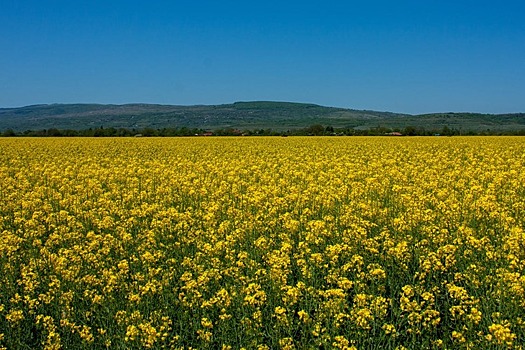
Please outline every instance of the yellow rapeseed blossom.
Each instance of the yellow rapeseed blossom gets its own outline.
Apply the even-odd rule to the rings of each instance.
[[[495,343],[499,345],[504,345],[511,346],[516,338],[516,336],[509,328],[509,324],[493,324],[489,326],[489,332],[491,333],[486,336],[488,340]]]
[[[22,310],[11,310],[5,317],[8,322],[15,324],[19,322],[24,319],[24,315]]]

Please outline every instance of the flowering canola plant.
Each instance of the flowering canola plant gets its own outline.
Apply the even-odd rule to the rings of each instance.
[[[79,139],[42,139],[20,138],[0,139],[0,348],[87,349],[115,348],[226,349],[371,349],[442,349],[522,349],[525,336],[525,139],[517,137],[394,138],[271,137],[265,138]]]

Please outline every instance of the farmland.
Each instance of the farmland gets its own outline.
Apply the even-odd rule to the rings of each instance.
[[[115,348],[232,349],[371,349],[521,348],[525,340],[525,139],[517,137],[434,137],[422,138],[312,137],[204,138],[0,138],[0,348],[91,349]]]

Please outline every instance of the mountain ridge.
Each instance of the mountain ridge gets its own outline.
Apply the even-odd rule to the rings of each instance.
[[[268,101],[238,101],[230,104],[210,105],[193,105],[189,106],[139,103],[120,104],[94,104],[86,103],[64,104],[41,104],[11,108],[0,108],[0,131],[9,129],[19,132],[27,130],[39,130],[52,128],[78,130],[105,127],[134,129],[145,128],[157,129],[186,127],[207,130],[231,128],[244,130],[269,129],[278,131],[299,129],[319,124],[336,128],[365,129],[383,127],[395,129],[402,129],[407,127],[422,128],[429,130],[439,130],[445,127],[477,132],[486,130],[497,131],[525,130],[525,113],[489,114],[462,112],[429,113],[417,115],[389,112],[323,106],[311,103]]]

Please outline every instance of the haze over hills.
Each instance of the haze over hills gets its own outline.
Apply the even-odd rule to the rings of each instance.
[[[254,102],[237,102],[232,104],[184,106],[147,104],[106,105],[98,104],[61,104],[37,105],[15,108],[0,108],[0,132],[10,129],[20,133],[26,130],[60,129],[83,130],[91,128],[118,128],[135,129],[150,128],[155,129],[184,127],[211,130],[232,128],[242,130],[272,129],[277,131],[294,130],[308,127],[315,124],[336,128],[367,129],[382,127],[394,129],[402,129],[407,127],[422,128],[429,130],[440,130],[445,127],[458,130],[479,132],[485,130],[506,132],[510,131],[525,130],[525,113],[503,114],[455,113],[439,113],[419,115],[328,107],[304,103],[258,101]]]

